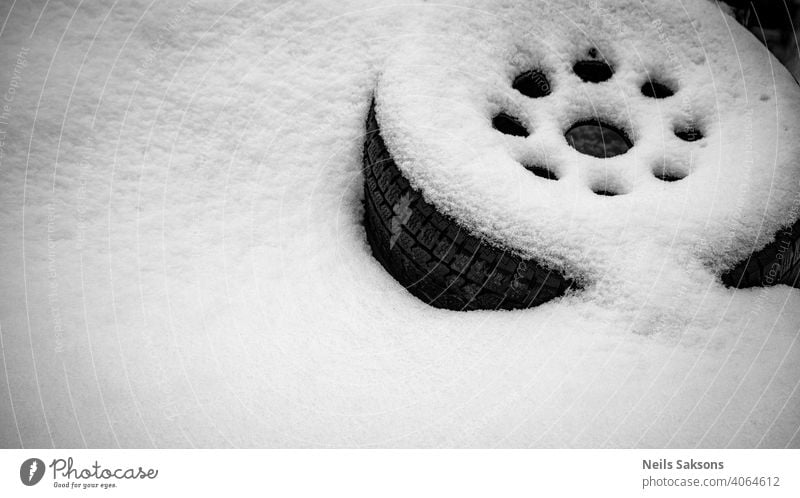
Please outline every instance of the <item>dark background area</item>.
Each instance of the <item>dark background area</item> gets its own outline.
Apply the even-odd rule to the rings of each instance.
[[[794,76],[796,80],[800,81],[800,51],[798,51],[798,39],[797,30],[800,25],[800,0],[727,0],[723,1],[734,9],[737,20],[755,34],[790,71]]]

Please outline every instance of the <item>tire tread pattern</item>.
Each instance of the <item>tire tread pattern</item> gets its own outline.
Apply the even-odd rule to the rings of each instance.
[[[461,311],[485,309],[516,309],[533,307],[561,296],[576,286],[574,282],[534,261],[524,259],[512,252],[494,246],[472,235],[425,200],[400,172],[382,139],[373,101],[368,114],[363,156],[365,199],[365,227],[368,241],[376,258],[389,273],[413,295],[434,307]]]

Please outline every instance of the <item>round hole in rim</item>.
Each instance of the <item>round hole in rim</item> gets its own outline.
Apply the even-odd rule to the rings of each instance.
[[[565,137],[570,146],[581,153],[600,158],[609,158],[626,153],[633,145],[624,132],[618,128],[598,120],[585,120],[575,124],[565,133]]]
[[[641,93],[650,98],[661,99],[673,96],[675,92],[671,87],[659,81],[650,79],[643,84],[641,88]]]
[[[576,62],[572,70],[585,82],[599,83],[610,79],[613,75],[613,68],[607,63],[600,60],[584,60]]]
[[[592,186],[592,190],[596,195],[605,196],[611,197],[621,195],[625,193],[616,187],[612,185],[606,184],[600,184]]]
[[[653,171],[654,176],[658,179],[665,182],[674,182],[682,180],[688,176],[687,172],[683,171],[678,168],[664,164],[659,167],[655,167]]]
[[[518,75],[513,82],[512,87],[524,95],[531,98],[540,98],[551,94],[551,89],[549,81],[546,75],[541,70],[529,70]]]
[[[536,164],[531,165],[524,165],[525,169],[529,171],[535,175],[535,176],[549,180],[559,180],[557,173],[548,167]]]
[[[495,129],[505,134],[515,136],[525,137],[529,136],[529,132],[518,119],[504,112],[501,112],[492,119],[492,124]]]
[[[697,126],[689,124],[691,125],[680,126],[675,128],[674,132],[676,136],[682,140],[689,142],[697,141],[705,137],[704,136]]]

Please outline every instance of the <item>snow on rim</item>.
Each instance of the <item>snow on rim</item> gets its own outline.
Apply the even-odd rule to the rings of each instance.
[[[522,2],[509,4],[505,9],[453,8],[433,9],[418,37],[408,38],[388,61],[378,83],[378,114],[388,146],[404,172],[426,198],[482,236],[592,280],[619,281],[632,278],[625,255],[655,251],[652,260],[660,265],[663,251],[670,250],[679,266],[701,263],[718,273],[767,243],[778,229],[793,222],[800,175],[800,130],[794,125],[800,118],[800,90],[788,72],[775,61],[749,32],[734,23],[710,2],[689,2],[687,6],[668,1],[637,2],[616,2],[603,13],[596,2],[565,4]],[[577,122],[597,118],[625,131],[635,144],[626,154],[604,159],[586,156],[567,146],[563,134]],[[515,76],[532,69],[542,71],[553,91],[543,98],[529,98],[511,88]],[[600,84],[582,82],[572,68],[595,50],[594,62],[610,65],[614,76]],[[493,115],[507,112],[523,122],[531,136],[523,138],[500,134],[490,126]],[[543,182],[521,169],[520,164],[544,164],[559,171],[559,182]],[[642,85],[650,80],[669,85],[674,95],[662,100],[643,95]],[[664,169],[681,171],[681,181],[665,184],[653,171]],[[676,135],[696,130],[703,134],[699,141],[684,141]],[[616,196],[612,200],[592,192],[611,189]]]

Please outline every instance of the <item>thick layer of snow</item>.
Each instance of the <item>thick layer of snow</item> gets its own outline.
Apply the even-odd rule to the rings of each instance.
[[[624,2],[599,2],[604,23],[619,21],[619,38],[600,40],[620,59],[619,82],[589,95],[567,88],[564,55],[581,31],[596,40],[600,24],[582,22],[595,2],[565,2],[557,12],[529,2],[418,2],[293,2],[130,4],[5,5],[0,12],[0,92],[15,88],[4,110],[0,180],[0,347],[0,446],[208,446],[395,446],[632,447],[800,446],[800,291],[783,287],[730,292],[717,284],[706,264],[736,256],[739,242],[785,222],[798,191],[796,162],[798,95],[781,68],[705,0],[696,0],[675,18],[660,10],[663,2],[641,2],[660,17],[666,38],[634,43],[641,58],[628,59],[638,30]],[[423,150],[457,168],[415,170],[411,161],[401,162],[420,184],[431,185],[462,172],[453,189],[425,192],[481,230],[491,221],[505,242],[571,265],[595,279],[587,292],[525,311],[456,313],[430,308],[409,295],[371,257],[362,229],[360,158],[364,117],[375,86],[396,152]],[[638,103],[634,75],[666,46],[695,65],[675,76],[713,127],[705,150],[670,141],[669,157],[691,161],[693,172],[681,185],[660,185],[646,175],[638,150],[657,152],[656,135],[612,164],[632,183],[630,195],[596,200],[567,178],[546,190],[514,168],[510,158],[538,152],[492,134],[483,120],[497,104],[515,102],[506,87],[515,67],[546,56],[556,70],[552,103],[517,103],[545,134],[541,144],[555,148],[556,106],[595,104],[641,124],[640,133],[681,111],[664,103]],[[752,163],[723,132],[737,119],[752,133]],[[419,101],[440,109],[443,95],[449,112],[421,114],[431,121],[414,125]],[[581,174],[577,153],[564,147],[554,157]],[[564,21],[537,34],[535,18],[558,18]],[[726,83],[710,88],[697,84],[705,75]],[[731,109],[728,104],[745,98],[750,107]],[[763,101],[764,78],[776,82]],[[502,206],[515,208],[505,217],[496,216]],[[468,217],[482,206],[488,217]],[[727,22],[728,38],[716,36]]]
[[[777,230],[794,222],[800,214],[800,86],[752,35],[709,2],[690,2],[686,7],[671,1],[621,0],[606,8],[598,2],[566,4],[520,2],[489,12],[452,8],[434,9],[416,37],[408,37],[384,67],[378,86],[379,117],[391,151],[414,184],[432,201],[476,231],[534,257],[545,258],[589,279],[617,283],[641,276],[645,286],[653,280],[651,271],[631,273],[627,254],[639,254],[657,270],[667,264],[677,269],[703,263],[716,273],[766,244]],[[581,154],[567,145],[563,132],[576,122],[599,118],[626,130],[636,145],[629,153],[603,160]],[[571,68],[595,46],[616,72],[605,84],[583,83]],[[510,87],[515,75],[536,67],[548,74],[552,95],[531,100]],[[491,118],[502,110],[524,121],[532,135],[526,139],[504,136],[491,128]],[[650,78],[669,83],[677,94],[665,100],[645,97],[639,88]],[[547,165],[559,173],[559,182],[541,180],[520,167],[520,161]],[[698,142],[683,142],[672,133],[675,126],[694,123],[706,137]],[[689,174],[683,181],[666,184],[652,173],[664,164]],[[611,199],[593,194],[590,187],[606,183],[624,195]]]

